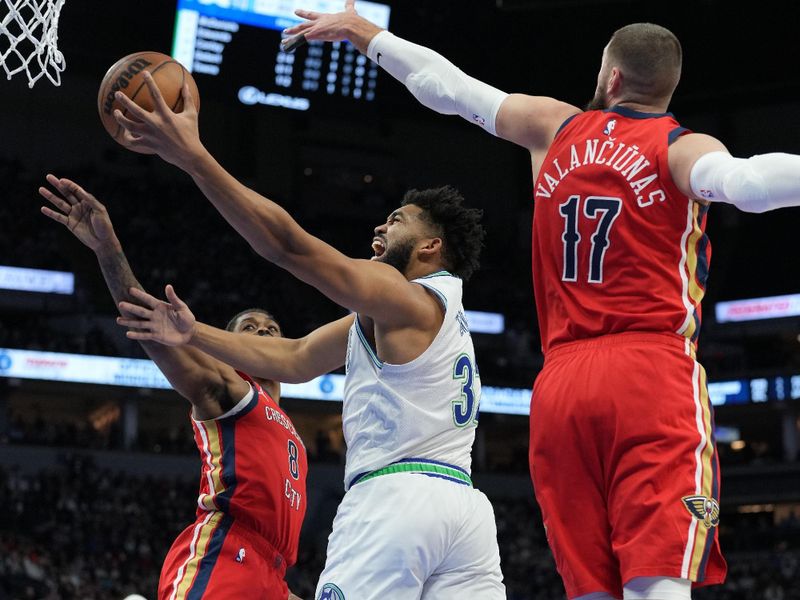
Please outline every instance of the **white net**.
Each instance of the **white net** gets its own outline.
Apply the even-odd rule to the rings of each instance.
[[[14,75],[24,71],[27,75],[29,87],[33,87],[37,80],[45,74],[55,86],[60,85],[60,75],[65,67],[64,57],[57,47],[58,37],[57,29],[60,12],[65,0],[0,0],[0,62],[9,80]]]

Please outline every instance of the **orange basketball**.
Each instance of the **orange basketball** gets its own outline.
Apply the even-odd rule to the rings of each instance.
[[[152,111],[154,107],[154,102],[149,90],[145,83],[142,74],[145,70],[150,72],[166,103],[174,112],[180,112],[183,108],[183,101],[181,91],[183,84],[188,81],[192,96],[198,109],[200,103],[197,85],[189,72],[178,62],[168,55],[157,52],[137,52],[120,59],[108,69],[100,85],[97,102],[99,114],[104,127],[113,138],[123,144],[122,129],[113,116],[114,110],[118,108],[127,116],[127,110],[114,98],[115,91],[120,91],[145,110]]]

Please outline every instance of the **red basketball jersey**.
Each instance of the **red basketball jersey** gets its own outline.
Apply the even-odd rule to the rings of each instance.
[[[306,488],[307,460],[305,448],[291,421],[272,398],[253,380],[243,375],[255,391],[250,398],[238,406],[239,410],[222,418],[202,421],[192,420],[196,441],[202,460],[201,480],[197,514],[199,520],[215,511],[230,515],[236,523],[263,537],[285,560],[288,567],[296,562],[300,531],[306,508]]]
[[[534,287],[543,351],[564,342],[629,331],[676,333],[694,344],[700,330],[701,304],[712,250],[704,232],[707,208],[680,193],[669,174],[668,145],[687,131],[669,114],[640,113],[619,106],[608,110],[584,112],[567,121],[557,134],[535,181],[532,259]]]

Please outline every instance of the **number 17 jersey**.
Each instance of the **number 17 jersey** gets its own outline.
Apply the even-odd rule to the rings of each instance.
[[[568,120],[557,133],[535,180],[532,256],[533,280],[543,351],[562,343],[628,331],[672,333],[685,337],[687,344],[694,344],[699,333],[701,314],[700,303],[704,294],[711,251],[705,228],[707,207],[682,194],[669,175],[668,146],[686,131],[670,114],[641,113],[622,107],[584,112]]]

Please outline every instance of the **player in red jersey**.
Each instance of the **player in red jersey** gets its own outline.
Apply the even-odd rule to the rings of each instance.
[[[306,449],[291,421],[279,406],[280,382],[248,377],[197,349],[186,347],[176,348],[145,341],[141,344],[174,388],[192,404],[192,425],[202,464],[196,521],[180,534],[166,556],[160,577],[158,595],[161,600],[258,598],[266,600],[292,599],[284,578],[286,568],[296,562],[300,530],[306,508]],[[116,303],[133,299],[129,290],[141,290],[124,254],[105,207],[76,183],[49,175],[46,180],[59,194],[41,186],[40,193],[56,208],[42,207],[43,214],[62,224],[95,253],[109,289]],[[280,326],[270,313],[262,309],[249,309],[233,317],[226,329],[241,334],[281,337]]]
[[[710,136],[688,132],[666,111],[681,73],[681,45],[674,35],[662,27],[641,22],[616,31],[605,49],[594,99],[586,111],[552,98],[503,92],[468,76],[436,52],[394,36],[357,15],[353,0],[346,0],[344,13],[328,14],[297,10],[305,22],[285,31],[287,49],[300,40],[349,41],[406,86],[421,103],[443,114],[455,114],[529,150],[534,176],[533,277],[545,363],[534,387],[531,411],[531,475],[557,565],[570,598],[690,598],[692,586],[723,582],[726,568],[717,541],[719,482],[712,416],[703,369],[694,358],[711,247],[704,232],[708,204],[723,200],[751,213],[800,204],[800,156],[776,153],[742,159],[732,157],[721,142]]]

